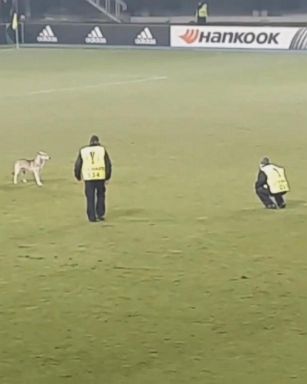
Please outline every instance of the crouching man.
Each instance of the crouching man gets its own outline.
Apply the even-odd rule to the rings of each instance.
[[[277,209],[277,207],[282,209],[286,207],[284,196],[290,190],[289,187],[284,168],[273,164],[270,162],[269,158],[264,157],[261,162],[257,180],[255,185],[256,193],[259,198],[264,205],[268,209]]]

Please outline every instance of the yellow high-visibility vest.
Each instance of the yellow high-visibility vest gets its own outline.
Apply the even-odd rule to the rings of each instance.
[[[274,194],[278,193],[287,192],[290,190],[288,182],[285,173],[285,169],[272,164],[268,164],[270,165],[262,166],[261,169],[266,175],[267,177],[267,183],[271,193]]]
[[[83,180],[87,181],[94,180],[105,180],[106,176],[105,165],[105,151],[104,147],[100,146],[89,146],[81,149],[81,156],[83,161],[82,166],[82,176]]]
[[[198,15],[201,19],[202,18],[208,17],[208,9],[207,4],[203,4],[201,7],[201,9],[200,7],[198,11]]]

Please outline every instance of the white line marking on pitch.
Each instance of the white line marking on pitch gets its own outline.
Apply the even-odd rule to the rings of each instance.
[[[116,81],[104,82],[96,84],[76,87],[58,88],[45,89],[36,91],[32,91],[26,94],[26,96],[40,95],[65,92],[80,91],[91,89],[95,89],[104,87],[109,86],[115,86],[119,85],[132,84],[152,82],[165,80],[168,78],[165,76],[154,76],[156,77],[151,77],[135,79]]]
[[[0,51],[0,53],[15,52],[15,50],[11,48],[1,48]]]

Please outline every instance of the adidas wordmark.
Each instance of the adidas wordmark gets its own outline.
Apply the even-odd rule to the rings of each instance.
[[[39,34],[37,38],[37,41],[40,42],[46,42],[57,43],[58,41],[58,39],[53,32],[50,26],[48,24],[47,26],[43,28],[43,29]]]
[[[140,33],[138,35],[135,40],[135,44],[140,45],[156,45],[157,43],[156,39],[153,36],[149,28],[147,27],[145,27],[143,31]]]
[[[103,35],[101,30],[97,25],[96,27],[92,29],[92,30],[87,36],[85,40],[86,43],[91,44],[106,44],[107,42],[106,38]]]

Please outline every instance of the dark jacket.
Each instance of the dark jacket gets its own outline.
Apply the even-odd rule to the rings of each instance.
[[[81,150],[80,150],[77,158],[75,164],[74,168],[74,172],[75,178],[79,181],[81,180],[82,170],[83,161],[81,155]],[[105,162],[106,180],[110,180],[110,179],[112,175],[112,163],[110,158],[106,149],[105,150]],[[97,146],[97,144],[91,144],[93,145],[88,145],[91,146]]]
[[[257,180],[255,184],[255,188],[257,189],[262,187],[267,186],[267,175],[261,170],[259,170]]]

